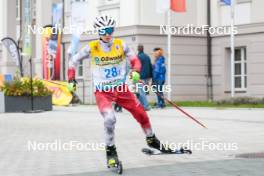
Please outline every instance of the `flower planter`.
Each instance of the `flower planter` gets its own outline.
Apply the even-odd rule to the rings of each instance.
[[[29,96],[6,96],[2,93],[4,92],[0,92],[0,112],[19,112],[28,111],[32,110],[31,97]],[[52,96],[50,95],[51,96],[38,97],[34,97],[33,100],[33,110],[37,110],[50,111],[52,110]]]

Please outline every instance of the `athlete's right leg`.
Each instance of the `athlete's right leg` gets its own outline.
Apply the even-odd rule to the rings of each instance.
[[[114,112],[112,108],[112,102],[114,99],[114,94],[111,92],[103,92],[97,91],[95,92],[96,102],[100,112],[104,119],[105,140],[106,148],[107,167],[113,167],[119,162],[118,157],[115,145],[114,136],[116,134],[114,134],[116,119]]]
[[[112,146],[115,144],[114,139],[114,134],[116,119],[114,112],[112,108],[112,102],[114,97],[113,96],[111,92],[103,92],[97,91],[95,92],[96,102],[100,112],[104,119],[105,140],[105,144],[108,146]]]

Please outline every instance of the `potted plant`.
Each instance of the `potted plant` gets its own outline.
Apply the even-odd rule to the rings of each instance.
[[[25,77],[21,78],[15,77],[13,81],[9,82],[5,82],[3,86],[1,87],[0,88],[0,112],[18,112],[34,110],[42,110],[47,111],[52,110],[52,92],[49,90],[47,88],[41,80],[37,79],[33,79],[32,82],[32,90],[31,87],[31,82],[29,78]]]

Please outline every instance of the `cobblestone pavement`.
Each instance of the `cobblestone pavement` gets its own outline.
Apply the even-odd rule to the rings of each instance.
[[[148,112],[156,134],[161,140],[174,144],[184,143],[196,145],[192,155],[174,155],[146,156],[141,151],[142,147],[146,146],[143,133],[139,126],[133,118],[128,112],[117,113],[116,138],[116,142],[119,156],[123,163],[124,167],[124,175],[131,176],[157,176],[186,175],[205,176],[209,175],[246,176],[263,175],[264,161],[264,153],[264,109],[225,109],[203,108],[184,108],[190,113],[194,115],[208,126],[207,130],[200,127],[190,120],[186,118],[176,110],[172,108],[160,110],[152,110]],[[33,114],[16,113],[0,114],[0,176],[47,176],[51,175],[56,176],[92,176],[117,175],[107,170],[106,166],[105,155],[103,148],[103,121],[95,106],[79,106],[75,107],[55,107],[53,111]],[[258,153],[259,158],[242,158],[236,157],[236,155],[245,153]],[[209,150],[215,148],[217,145],[227,150]],[[202,143],[204,148],[201,151]]]

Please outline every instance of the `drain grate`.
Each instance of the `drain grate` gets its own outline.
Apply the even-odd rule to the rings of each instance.
[[[235,155],[236,158],[244,158],[253,159],[264,158],[264,152],[260,152],[256,153],[247,153]]]

